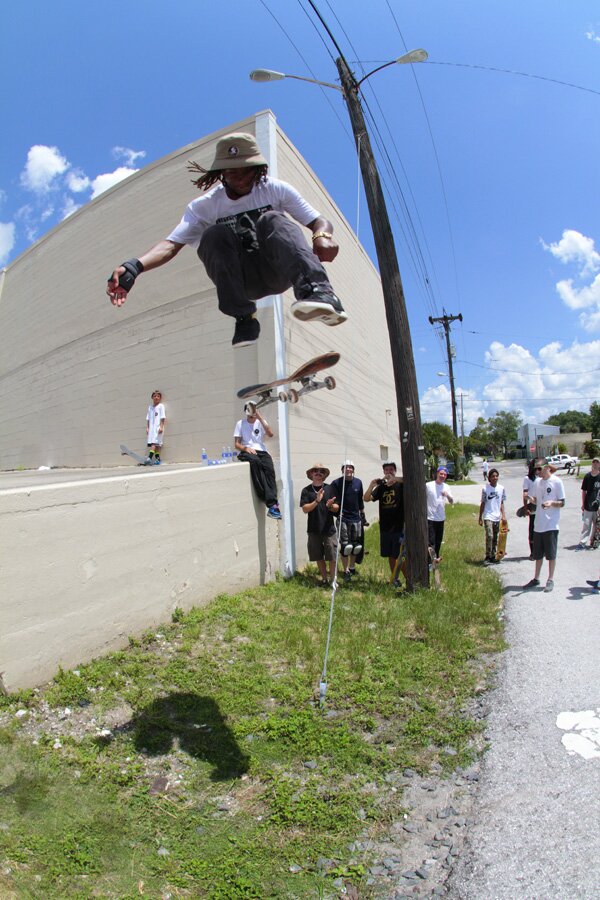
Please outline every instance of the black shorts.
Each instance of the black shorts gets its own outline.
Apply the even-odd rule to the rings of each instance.
[[[533,540],[533,556],[536,561],[544,558],[548,560],[555,560],[557,557],[558,541],[558,530],[551,530],[553,531],[539,532],[534,531]]]
[[[380,531],[380,555],[383,557],[397,559],[400,553],[400,545],[404,538],[403,533],[398,531]]]

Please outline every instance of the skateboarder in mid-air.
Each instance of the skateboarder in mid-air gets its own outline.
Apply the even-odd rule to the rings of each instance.
[[[322,263],[334,260],[339,250],[330,221],[321,215],[289,184],[269,177],[267,164],[252,134],[235,133],[218,140],[213,164],[206,170],[194,162],[188,168],[199,176],[193,183],[206,193],[190,202],[179,225],[138,259],[131,259],[118,266],[109,277],[107,291],[113,305],[122,306],[136,279],[142,272],[162,266],[174,258],[186,243],[195,249],[217,289],[219,309],[236,320],[232,344],[234,349],[256,343],[261,326],[255,316],[257,299],[293,288],[296,299],[292,305],[293,316],[303,320],[319,319],[329,326],[341,324],[348,318],[339,299],[335,296]],[[312,250],[308,245],[301,230],[288,216],[312,231]]]

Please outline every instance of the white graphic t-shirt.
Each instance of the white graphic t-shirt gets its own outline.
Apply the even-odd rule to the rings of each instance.
[[[490,483],[482,488],[481,502],[485,503],[482,516],[483,520],[488,520],[494,522],[499,522],[501,518],[501,504],[506,501],[506,493],[504,487],[498,483],[494,489]]]
[[[163,445],[163,433],[159,434],[158,429],[162,419],[166,419],[165,407],[161,402],[155,406],[151,405],[149,406],[146,419],[148,423],[147,444]]]
[[[534,531],[543,532],[559,530],[560,507],[554,507],[546,509],[541,508],[543,502],[565,499],[564,487],[560,478],[552,475],[547,479],[539,478],[534,483],[529,494],[537,500]]]
[[[280,212],[286,212],[302,225],[306,226],[320,215],[291,185],[276,179],[268,178],[254,187],[250,193],[235,200],[230,199],[227,195],[224,186],[220,183],[203,195],[189,203],[181,221],[166,239],[181,244],[187,244],[197,249],[206,228],[216,224],[226,224],[237,230],[238,219],[247,215],[255,223],[259,215],[269,210]]]
[[[264,442],[265,431],[259,419],[251,423],[246,419],[242,419],[237,422],[234,432],[234,438],[240,438],[244,446],[257,450],[267,452]]]

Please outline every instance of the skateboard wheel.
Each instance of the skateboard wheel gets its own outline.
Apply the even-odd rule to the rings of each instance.
[[[328,390],[332,390],[335,389],[336,385],[336,381],[334,377],[332,376],[325,376],[324,381],[325,386]]]
[[[287,402],[289,398],[288,393],[284,392],[286,391],[282,391],[278,393],[278,397],[279,401],[283,403]]]
[[[290,403],[294,404],[298,402],[299,398],[299,394],[297,390],[291,388],[288,393],[288,398]]]

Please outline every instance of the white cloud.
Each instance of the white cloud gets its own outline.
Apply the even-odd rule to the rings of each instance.
[[[595,248],[594,240],[574,230],[566,229],[563,233],[561,240],[555,243],[547,244],[542,240],[542,246],[564,265],[573,264],[578,269],[576,278],[562,279],[556,283],[556,291],[565,305],[572,310],[587,310],[579,316],[580,325],[589,332],[600,330],[600,274],[596,274],[600,269],[600,254]]]
[[[81,204],[77,204],[71,197],[65,197],[61,212],[62,214],[62,219],[64,220],[80,208]]]
[[[69,167],[69,163],[61,154],[58,148],[41,145],[34,145],[29,150],[25,167],[21,175],[20,180],[23,187],[37,194],[45,194],[53,187],[57,177],[63,174]]]
[[[493,369],[499,370],[492,380],[483,389],[482,394],[496,409],[521,410],[526,419],[543,421],[552,413],[569,408],[587,411],[591,402],[597,395],[596,385],[600,360],[600,340],[585,343],[575,342],[570,347],[564,347],[557,340],[541,348],[536,359],[529,350],[515,343],[508,346],[494,341],[485,355],[486,363]]]
[[[579,263],[581,276],[589,275],[596,271],[600,268],[600,255],[595,249],[594,240],[585,236],[575,230],[565,229],[561,241],[548,245],[542,240],[543,247],[564,264],[572,262]]]
[[[600,43],[600,36],[597,35],[594,29],[591,29],[585,33],[586,38],[587,38],[592,41],[598,43]]]
[[[91,187],[91,181],[80,169],[72,169],[66,176],[65,183],[66,181],[66,187],[71,191],[75,193],[80,193],[87,190]]]
[[[146,151],[135,151],[129,148],[117,146],[112,149],[113,156],[117,159],[124,159],[126,166],[131,167],[133,166],[138,158],[142,159],[146,157]]]
[[[422,422],[429,422],[436,421],[452,426],[451,394],[448,384],[441,384],[427,389],[420,399]],[[474,391],[455,386],[455,392],[457,403],[457,419],[459,435],[461,428],[461,396],[462,394],[463,420],[464,432],[466,436],[475,425],[479,416],[486,416],[486,403],[478,399]]]
[[[137,169],[126,167],[119,167],[112,172],[99,175],[92,180],[92,195],[91,199],[93,199],[119,182],[138,171]]]
[[[0,223],[0,265],[5,265],[15,244],[15,225],[13,222],[7,223]]]

